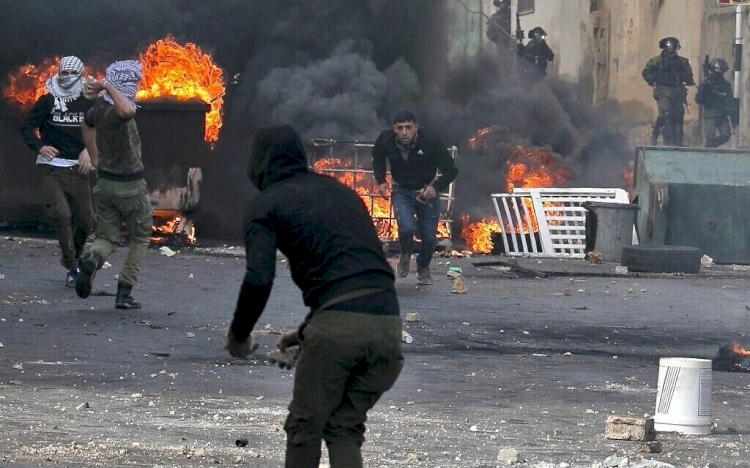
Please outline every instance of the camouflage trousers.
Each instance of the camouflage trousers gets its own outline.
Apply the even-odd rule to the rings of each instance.
[[[706,147],[711,148],[719,147],[731,139],[732,132],[728,114],[711,115],[707,113],[704,117],[703,126],[704,124],[705,143]]]
[[[93,190],[94,203],[98,218],[95,233],[95,237],[91,250],[99,254],[104,261],[115,251],[117,246],[122,241],[122,224],[126,225],[129,242],[129,247],[127,257],[118,277],[118,282],[131,286],[136,286],[138,282],[138,273],[149,245],[153,220],[153,211],[148,198],[148,191],[146,182],[142,179],[134,181],[114,181],[100,178]]]
[[[656,100],[659,114],[654,125],[651,144],[656,145],[661,132],[665,146],[684,146],[683,141],[684,132],[683,128],[684,122],[686,89],[678,87],[657,86],[653,93],[654,100]]]

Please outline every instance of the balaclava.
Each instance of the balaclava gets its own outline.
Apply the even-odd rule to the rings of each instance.
[[[48,79],[45,86],[47,91],[54,96],[55,101],[54,106],[55,109],[63,112],[67,111],[67,104],[80,96],[83,90],[83,84],[82,75],[84,67],[83,62],[78,58],[74,56],[66,56],[61,59],[58,73]],[[59,73],[64,71],[73,73],[66,76],[60,76]]]
[[[139,83],[143,77],[141,71],[142,67],[138,61],[130,60],[113,62],[106,70],[106,80],[126,97],[130,101],[135,105],[135,97]],[[111,104],[115,104],[110,95],[105,91],[102,97]]]

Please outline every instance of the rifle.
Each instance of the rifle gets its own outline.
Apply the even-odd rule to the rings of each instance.
[[[709,74],[710,68],[709,69],[710,66],[709,55],[706,55],[702,66],[703,73],[703,77],[702,77],[704,81],[706,80]]]
[[[524,32],[522,28],[521,27],[520,17],[519,13],[516,13],[516,24],[515,37],[519,42],[523,42],[524,38]]]

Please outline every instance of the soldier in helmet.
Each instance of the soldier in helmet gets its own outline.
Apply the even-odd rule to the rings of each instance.
[[[677,55],[681,45],[676,37],[665,37],[659,43],[662,53],[648,61],[642,73],[643,77],[648,84],[654,88],[653,96],[657,103],[659,113],[653,128],[651,144],[656,145],[660,134],[663,130],[663,140],[666,145],[675,146],[683,146],[683,128],[687,91],[686,86],[694,85],[693,73],[688,59]]]
[[[729,69],[726,61],[720,58],[715,58],[708,63],[705,80],[700,84],[695,98],[697,103],[704,108],[704,118],[705,146],[712,148],[720,146],[729,141],[731,136],[730,117],[733,113],[734,105],[732,84],[724,78],[724,73]]]
[[[529,41],[524,45],[520,40],[517,49],[517,54],[519,58],[520,71],[522,80],[535,81],[541,80],[545,78],[548,61],[553,61],[555,55],[546,42],[546,33],[542,27],[535,27],[529,31],[528,35]]]
[[[496,8],[496,12],[490,17],[487,23],[487,32],[486,32],[488,39],[499,46],[509,46],[512,36],[510,33],[510,23],[511,19],[510,0],[494,0],[493,3]]]

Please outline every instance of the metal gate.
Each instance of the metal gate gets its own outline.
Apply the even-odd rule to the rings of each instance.
[[[510,193],[498,193],[491,196],[497,214],[502,242],[503,255],[519,256],[581,258],[585,257],[586,232],[585,223],[587,210],[582,206],[585,202],[594,201],[614,203],[629,203],[628,193],[623,189],[597,188],[573,188],[569,189],[549,188],[515,189]]]

